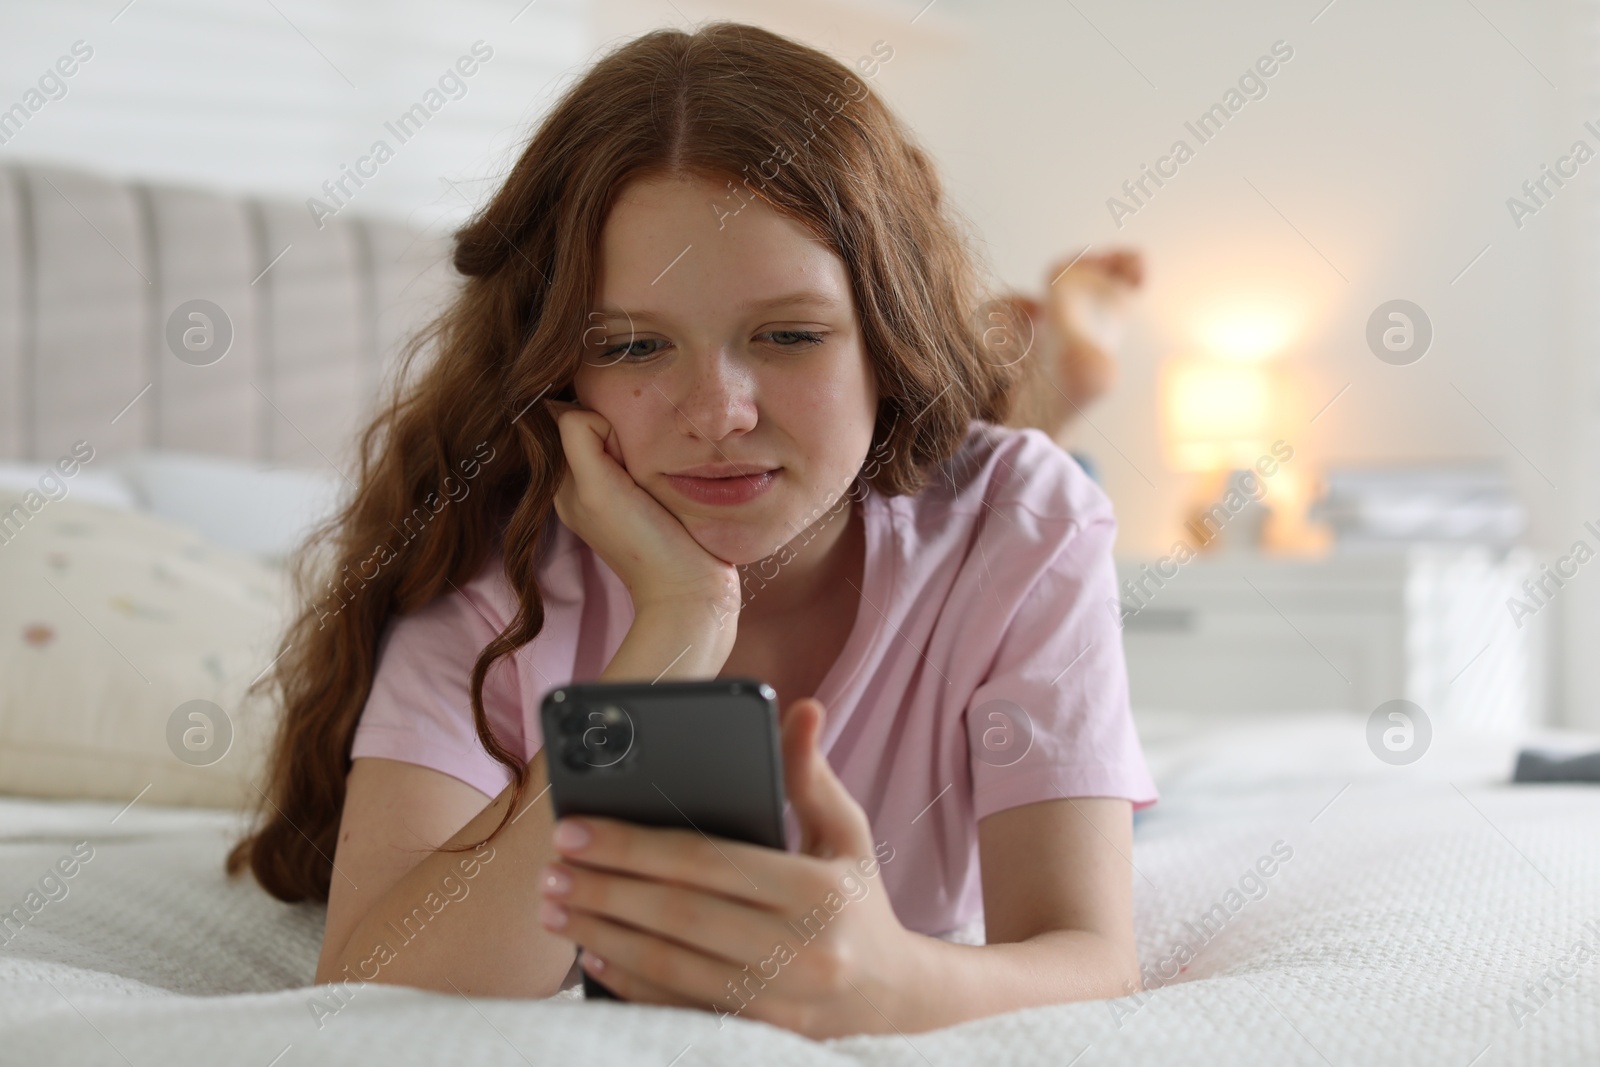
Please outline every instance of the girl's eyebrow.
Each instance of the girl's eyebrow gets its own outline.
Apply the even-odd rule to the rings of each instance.
[[[781,307],[807,306],[816,310],[833,311],[840,307],[840,303],[831,295],[821,291],[808,289],[797,291],[766,299],[750,302],[742,306],[740,310],[747,312],[759,312]],[[603,303],[597,313],[607,320],[649,319],[657,316],[655,312],[635,310],[631,313],[608,303]]]

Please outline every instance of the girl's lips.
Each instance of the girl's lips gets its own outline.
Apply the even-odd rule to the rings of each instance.
[[[708,478],[673,475],[666,475],[668,482],[680,495],[697,502],[718,505],[736,505],[749,502],[767,492],[781,473],[781,468],[759,474],[736,475],[722,478]]]

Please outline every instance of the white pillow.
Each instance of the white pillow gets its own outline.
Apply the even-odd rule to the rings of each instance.
[[[0,491],[14,491],[24,493],[31,489],[46,497],[70,498],[126,510],[137,508],[140,504],[132,489],[120,475],[111,470],[93,469],[86,465],[78,465],[76,472],[70,476],[63,476],[51,464],[34,464],[7,461],[0,463]]]
[[[193,527],[215,545],[281,563],[306,537],[314,526],[334,510],[346,485],[336,472],[273,467],[269,464],[173,451],[145,450],[109,460],[107,466],[129,484],[142,507],[157,516]]]
[[[0,792],[39,796],[239,808],[260,800],[255,790],[277,717],[268,699],[244,699],[244,690],[273,660],[290,599],[285,573],[261,561],[209,545],[193,530],[137,511],[115,510],[76,499],[31,499],[36,511],[23,504],[24,493],[0,490],[0,518],[6,530],[0,553],[0,738]]]

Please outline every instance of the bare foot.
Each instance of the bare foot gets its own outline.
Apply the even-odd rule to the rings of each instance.
[[[1135,290],[1143,283],[1144,262],[1138,251],[1119,249],[1102,253],[1065,257],[1054,263],[1046,274],[1045,300],[1018,293],[1008,296],[1014,308],[1025,317],[1030,327],[1027,338],[1032,362],[1008,421],[1009,425],[1038,427],[1060,442],[1083,408],[1108,391],[1116,380],[1115,353],[1120,346]]]
[[[1076,405],[1084,405],[1106,392],[1116,379],[1115,353],[1120,348],[1135,290],[1142,285],[1144,273],[1143,257],[1135,250],[1120,249],[1059,260],[1047,271],[1046,309],[1048,321],[1064,346],[1062,354],[1063,389]]]

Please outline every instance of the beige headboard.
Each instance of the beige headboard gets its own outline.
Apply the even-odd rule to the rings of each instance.
[[[150,446],[263,460],[287,466],[349,466],[354,437],[405,335],[438,309],[454,290],[447,234],[425,235],[394,223],[342,213],[319,228],[303,204],[119,181],[74,171],[35,166],[0,167],[0,459],[52,461],[81,437],[106,457]],[[208,300],[223,310],[234,335],[225,357],[207,364],[205,354],[180,359],[168,341],[168,319],[190,300]]]

